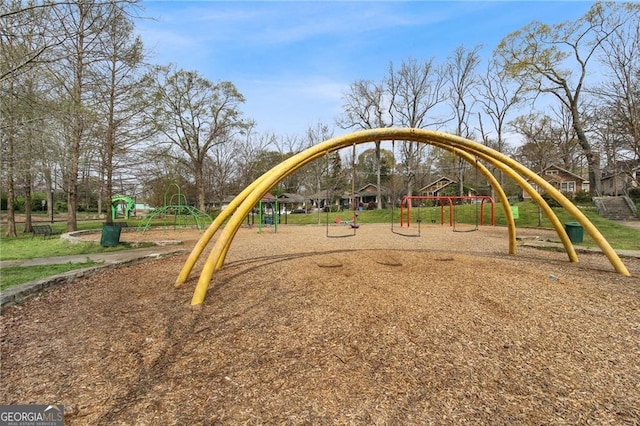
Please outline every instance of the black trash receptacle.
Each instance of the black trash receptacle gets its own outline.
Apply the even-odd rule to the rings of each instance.
[[[566,222],[565,225],[565,230],[569,238],[572,243],[583,243],[583,228],[579,222]]]
[[[121,226],[115,224],[113,225],[103,225],[101,239],[100,244],[104,247],[113,247],[118,246],[121,232]]]

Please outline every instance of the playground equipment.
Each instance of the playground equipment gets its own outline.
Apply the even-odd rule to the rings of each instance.
[[[578,262],[578,257],[563,225],[550,207],[528,181],[536,185],[560,204],[584,229],[600,248],[618,273],[629,276],[629,271],[614,250],[598,230],[575,205],[550,184],[535,173],[516,161],[499,152],[480,144],[460,137],[439,132],[410,128],[384,128],[365,130],[327,140],[290,157],[264,174],[242,191],[217,217],[201,237],[189,256],[176,280],[176,288],[185,283],[194,266],[206,246],[223,224],[226,224],[216,241],[204,265],[191,301],[193,306],[203,303],[214,271],[222,267],[232,241],[247,214],[259,200],[277,183],[300,168],[328,153],[347,146],[371,142],[401,140],[427,144],[454,152],[473,164],[489,179],[492,186],[497,182],[480,162],[484,161],[503,172],[517,183],[540,207],[547,216],[560,239],[571,262]],[[508,200],[500,186],[496,185],[494,189],[500,198],[507,224],[509,236],[509,254],[516,255],[516,239],[515,224]]]
[[[350,226],[351,232],[347,233],[334,234],[330,233],[330,229],[329,210],[328,206],[325,206],[326,212],[326,237],[331,238],[340,238],[356,236],[356,232],[359,227],[357,220],[358,218],[358,212],[356,204],[355,189],[355,166],[356,146],[354,143],[353,146],[351,168],[352,172],[351,181],[351,199],[350,203],[352,207],[353,213],[351,220],[343,220],[339,217],[334,221],[338,225]],[[327,173],[329,173],[329,157],[327,152],[325,156],[327,163]],[[330,200],[328,187],[326,199]]]
[[[117,212],[118,206],[124,203],[125,207],[125,218],[129,219],[132,211],[135,209],[135,202],[132,198],[122,195],[116,195],[112,197],[111,204],[112,219],[116,220],[117,216]]]
[[[268,225],[273,225],[273,232],[276,233],[279,221],[279,212],[277,196],[272,198],[261,199],[258,205],[259,233],[262,233],[263,224]],[[269,206],[271,211],[270,215],[265,214],[265,206]]]
[[[181,192],[181,188],[176,183],[171,183],[165,192],[163,200],[163,207],[152,210],[141,222],[137,229],[143,233],[149,229],[153,220],[160,217],[163,218],[163,226],[167,226],[167,219],[173,217],[173,227],[180,227],[195,226],[201,231],[205,224],[213,221],[209,215],[201,211],[186,204],[186,198]],[[172,187],[176,188],[177,192],[171,195],[167,202],[167,198]]]
[[[479,196],[406,196],[402,198],[400,205],[400,226],[404,228],[405,224],[407,228],[411,226],[411,209],[413,200],[431,200],[438,203],[440,208],[440,224],[444,226],[445,220],[445,203],[449,208],[449,225],[457,232],[464,232],[456,228],[456,223],[460,222],[457,217],[456,201],[469,201],[475,204],[475,228],[472,230],[477,230],[479,225],[485,225],[484,208],[485,202],[489,202],[491,207],[490,211],[491,215],[490,222],[491,226],[495,226],[495,202],[493,198],[489,196]],[[432,217],[431,223],[437,223]],[[419,210],[418,219],[422,218]],[[419,228],[422,220],[420,220],[418,224]],[[418,208],[422,206],[419,203]]]
[[[359,227],[359,224],[357,223],[358,213],[354,211],[354,214],[351,220],[342,220],[339,216],[334,220],[335,224],[348,227],[351,231],[350,233],[334,234],[330,233],[329,228],[330,227],[329,222],[330,223],[328,209],[326,212],[326,237],[331,238],[340,238],[356,236],[356,231]]]

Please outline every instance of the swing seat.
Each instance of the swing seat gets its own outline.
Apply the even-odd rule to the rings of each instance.
[[[353,229],[357,229],[359,228],[359,224],[354,223],[350,223],[350,227]]]

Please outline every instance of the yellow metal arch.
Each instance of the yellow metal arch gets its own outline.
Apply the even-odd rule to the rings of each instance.
[[[557,201],[583,226],[585,230],[596,242],[618,272],[625,275],[630,275],[628,271],[615,252],[591,222],[563,195],[540,177],[517,162],[490,148],[462,138],[438,132],[418,129],[386,129],[366,130],[327,140],[289,158],[263,175],[238,195],[226,209],[215,220],[196,245],[176,280],[176,287],[185,282],[195,263],[212,237],[227,219],[229,220],[215,244],[203,268],[192,299],[192,306],[203,302],[214,271],[221,267],[231,242],[245,217],[257,202],[279,181],[306,164],[327,153],[347,146],[381,140],[408,140],[443,147],[456,148],[463,152],[475,155],[493,164],[515,179],[534,199],[548,215],[560,237],[571,260],[576,261],[575,251],[558,219],[541,197],[535,197],[536,191],[522,178],[521,174],[541,187]]]
[[[437,144],[433,144],[441,148],[449,151],[459,156],[479,170],[487,179],[496,192],[504,211],[509,235],[509,254],[515,255],[517,250],[517,242],[516,227],[514,219],[507,196],[495,176],[482,164],[476,161],[476,157],[466,152],[448,146]]]
[[[475,154],[481,158],[490,163],[504,172],[511,178],[524,190],[529,194],[533,201],[537,203],[541,208],[543,212],[548,218],[559,237],[571,262],[578,262],[577,254],[562,224],[555,213],[541,196],[528,182],[509,167],[493,158],[481,153]],[[433,145],[438,146],[438,144]]]

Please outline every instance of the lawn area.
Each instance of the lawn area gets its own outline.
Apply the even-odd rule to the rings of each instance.
[[[72,263],[48,265],[29,266],[29,267],[14,266],[2,268],[2,272],[0,275],[0,290],[4,290],[10,287],[39,279],[60,274],[74,270],[85,268],[97,265],[99,263],[88,260],[87,262],[79,263]]]
[[[25,260],[45,257],[89,254],[96,253],[104,253],[125,250],[131,248],[128,244],[120,244],[116,247],[103,247],[96,243],[90,242],[71,243],[59,237],[59,235],[45,238],[39,236],[33,237],[29,234],[22,234],[21,223],[18,227],[18,238],[9,238],[5,236],[6,226],[0,227],[2,231],[0,235],[0,261]],[[95,265],[96,263],[87,259],[87,262],[21,267],[23,266],[13,266],[3,267],[0,273],[0,289],[4,290],[12,286],[58,274]],[[101,229],[103,221],[78,221],[78,230]],[[59,234],[65,231],[66,222],[55,222],[52,226],[53,231]],[[136,222],[132,220],[131,226],[137,226]]]
[[[33,238],[29,237],[9,238],[4,237],[0,239],[0,260],[20,260],[37,258],[55,256],[84,254],[110,252],[127,249],[128,247],[122,244],[116,247],[102,247],[98,244],[90,242],[71,243],[58,237],[52,237],[44,239],[40,237]]]

